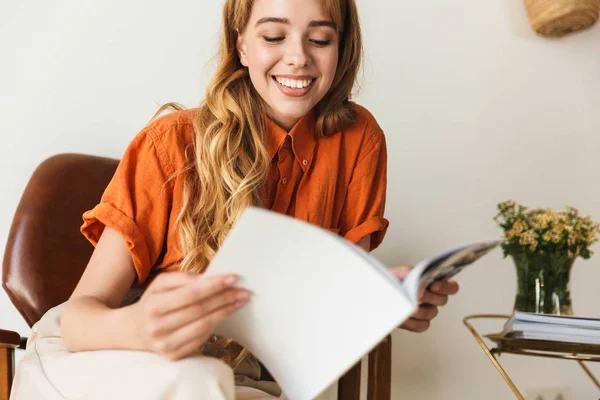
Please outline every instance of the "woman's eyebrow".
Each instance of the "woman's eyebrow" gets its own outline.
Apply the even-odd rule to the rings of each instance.
[[[290,24],[290,20],[288,18],[272,17],[266,17],[259,19],[255,25],[257,27],[262,24],[269,23]],[[326,20],[316,20],[309,23],[309,27],[313,28],[314,27],[329,27],[335,30],[336,26],[334,22]]]
[[[329,27],[335,30],[337,29],[335,23],[331,21],[325,20],[319,20],[315,21],[311,21],[309,25],[309,27]]]
[[[289,26],[290,22],[289,19],[285,18],[273,17],[266,17],[259,19],[255,25],[255,27],[256,27],[262,24],[269,23],[273,23],[288,24]]]

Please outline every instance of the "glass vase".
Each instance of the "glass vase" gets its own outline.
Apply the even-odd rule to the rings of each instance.
[[[516,254],[511,254],[516,267],[517,277],[517,292],[513,310],[534,313],[565,315],[573,315],[572,303],[570,293],[570,273],[576,257],[569,258],[567,252],[536,254],[525,250]]]

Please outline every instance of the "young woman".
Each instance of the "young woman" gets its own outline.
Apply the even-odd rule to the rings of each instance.
[[[365,109],[349,101],[362,58],[361,36],[355,0],[227,0],[224,7],[219,65],[199,109],[181,110],[150,122],[130,143],[98,206],[83,215],[82,232],[96,247],[84,274],[68,302],[49,311],[34,327],[25,357],[19,364],[12,399],[48,398],[87,399],[128,398],[153,399],[198,399],[271,398],[276,390],[256,381],[260,375],[255,360],[226,340],[211,338],[216,325],[249,302],[249,292],[236,286],[236,276],[205,278],[202,274],[237,218],[251,204],[299,218],[335,232],[369,251],[380,245],[389,223],[384,217],[387,156],[385,138],[374,117]],[[401,328],[423,332],[450,296],[458,291],[456,282],[438,282],[423,296],[421,308]],[[143,293],[135,303],[126,297],[132,287]],[[391,267],[401,280],[410,267]],[[233,367],[246,378],[234,381]],[[199,348],[217,357],[197,353]]]

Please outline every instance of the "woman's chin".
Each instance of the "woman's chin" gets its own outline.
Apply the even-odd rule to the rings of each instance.
[[[274,115],[279,116],[283,120],[292,121],[296,121],[300,119],[310,112],[310,110],[313,108],[308,105],[303,104],[301,105],[290,105],[290,107],[279,107],[274,109]]]

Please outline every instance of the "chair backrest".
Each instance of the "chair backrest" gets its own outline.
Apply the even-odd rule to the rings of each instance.
[[[119,161],[114,159],[78,154],[60,154],[43,161],[33,173],[23,194],[13,219],[7,242],[3,263],[2,285],[12,302],[30,326],[37,322],[47,310],[67,300],[78,282],[90,258],[93,247],[80,232],[83,212],[94,207],[99,201],[104,190],[113,176]]]

